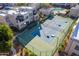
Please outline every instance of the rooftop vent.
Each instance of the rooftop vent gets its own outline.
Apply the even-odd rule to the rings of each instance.
[[[49,36],[46,37],[49,38]]]
[[[67,22],[68,21],[64,22],[67,23]]]
[[[60,27],[62,25],[57,25]]]
[[[51,34],[51,37],[55,37],[55,35]]]
[[[25,25],[27,24],[25,23],[24,23]]]

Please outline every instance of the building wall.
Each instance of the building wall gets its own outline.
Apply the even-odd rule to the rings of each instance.
[[[76,53],[74,54],[79,55],[79,50],[76,50],[75,48],[77,44],[79,47],[79,43],[77,41],[71,40],[70,40],[65,50],[66,53],[68,53],[68,55],[72,55],[72,53]]]
[[[17,27],[16,19],[16,15],[8,15],[10,14],[6,15],[10,18],[7,19],[12,23],[14,27]],[[12,26],[11,24],[10,26]]]
[[[65,47],[65,51],[67,54],[72,43],[72,40],[69,40],[69,41],[66,48]]]
[[[79,5],[75,5],[77,6],[71,8],[70,11],[69,16],[79,16]]]
[[[69,15],[70,16],[79,16],[79,11],[78,13],[79,9],[71,9]]]
[[[5,20],[1,15],[0,17],[0,23],[4,23],[5,21]]]
[[[56,53],[55,52],[54,56],[59,56],[59,54],[57,50]]]

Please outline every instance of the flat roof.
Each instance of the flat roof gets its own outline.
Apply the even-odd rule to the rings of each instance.
[[[19,13],[13,10],[9,10],[8,13],[9,14],[13,14],[11,15],[15,14]]]
[[[5,16],[7,15],[3,13],[1,13],[0,16],[6,17]]]
[[[21,44],[25,46],[25,47],[29,49],[33,52],[38,55],[41,53],[37,52],[39,53],[33,51],[33,48],[41,52],[45,51],[49,52],[50,50],[50,54],[47,55],[51,55],[52,51],[53,50],[57,48],[56,45],[57,45],[57,41],[60,43],[64,38],[67,32],[73,21],[73,20],[69,18],[65,18],[60,16],[54,16],[54,18],[50,19],[52,20],[48,19],[42,24],[39,24],[31,29],[30,30],[26,30],[19,35],[17,37]]]

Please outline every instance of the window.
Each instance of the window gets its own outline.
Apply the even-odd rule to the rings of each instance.
[[[19,26],[22,28],[26,26],[26,23],[23,23]]]
[[[6,23],[7,21],[9,25],[12,26],[13,26],[13,24],[10,20],[8,16],[6,16]]]
[[[36,20],[38,20],[38,16],[36,16]]]
[[[32,16],[32,13],[30,13],[29,16]]]
[[[34,9],[33,12],[34,15],[37,13]]]
[[[28,16],[26,16],[26,19],[28,19]]]
[[[21,9],[19,10],[23,12],[25,10]]]
[[[76,44],[75,50],[79,50],[79,46],[77,45]]]
[[[18,15],[16,18],[16,20],[20,21],[20,22],[24,21],[24,16],[22,15]]]
[[[9,22],[10,22],[9,19],[8,15],[7,17],[6,15],[6,21]]]
[[[29,24],[29,22],[26,22],[26,24]]]

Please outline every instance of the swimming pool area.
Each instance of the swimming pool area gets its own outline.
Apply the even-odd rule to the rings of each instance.
[[[25,47],[30,50],[35,54],[39,56],[40,55],[52,55],[55,51],[59,45],[61,42],[62,44],[62,40],[63,41],[66,34],[67,34],[68,30],[73,22],[73,20],[69,18],[65,18],[60,16],[55,15],[57,16],[54,16],[54,18],[52,18],[52,20],[47,19],[43,24],[39,24],[39,22],[37,25],[30,29],[29,30],[25,29],[22,33],[17,36],[16,40],[17,40]]]
[[[56,7],[53,7],[55,8],[51,8],[55,11],[62,11],[64,9],[59,7],[60,8]]]

